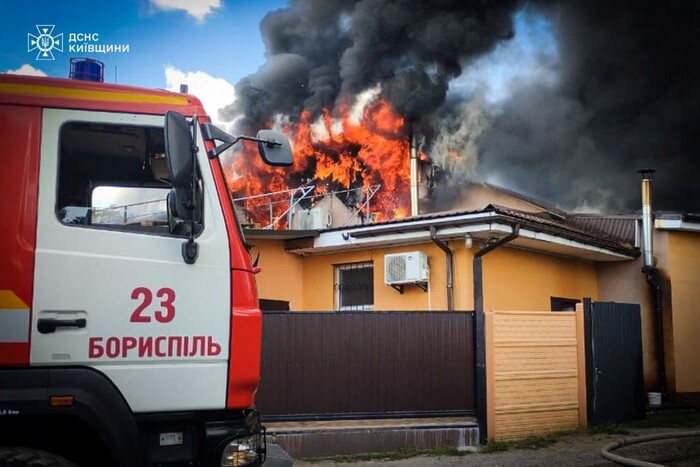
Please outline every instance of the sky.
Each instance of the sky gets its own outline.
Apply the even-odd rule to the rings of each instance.
[[[180,84],[188,82],[191,93],[196,94],[204,101],[206,107],[218,107],[217,100],[229,104],[233,99],[233,86],[239,79],[256,71],[265,62],[265,50],[259,26],[264,14],[287,5],[287,0],[228,1],[224,0],[125,0],[121,1],[49,0],[35,0],[28,2],[1,0],[3,15],[0,40],[3,45],[0,55],[0,72],[21,70],[25,73],[45,74],[52,77],[68,77],[70,58],[88,57],[102,61],[105,66],[105,81],[145,87],[179,89]],[[52,37],[63,34],[63,52],[53,49],[54,60],[36,60],[38,50],[28,52],[28,33],[38,37],[36,25],[53,25]],[[129,45],[129,52],[93,53],[70,52],[68,46],[88,43],[83,41],[67,43],[71,34],[98,34],[98,40],[89,43],[104,45]]]

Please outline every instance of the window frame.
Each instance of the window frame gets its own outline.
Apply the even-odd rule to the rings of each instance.
[[[334,264],[334,305],[335,311],[348,312],[362,312],[373,311],[375,303],[374,288],[374,262],[371,260],[358,262]],[[365,304],[347,305],[343,304],[343,292],[341,282],[342,271],[349,270],[360,270],[365,269],[370,271],[370,276],[368,282],[371,293],[371,303]]]

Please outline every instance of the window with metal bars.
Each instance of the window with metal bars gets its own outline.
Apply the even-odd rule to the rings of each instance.
[[[336,310],[343,311],[361,311],[372,310],[374,302],[373,271],[373,261],[335,265],[335,284],[334,282]]]

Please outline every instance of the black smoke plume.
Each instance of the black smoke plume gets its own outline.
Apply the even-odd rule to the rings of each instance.
[[[700,3],[689,1],[654,2],[593,1],[589,2],[564,2],[543,5],[545,15],[551,18],[561,61],[560,82],[552,87],[533,85],[519,89],[505,106],[490,131],[482,141],[481,167],[485,173],[496,173],[514,189],[529,192],[545,200],[554,200],[566,208],[585,205],[617,210],[639,210],[640,202],[638,168],[655,167],[653,199],[655,209],[700,212],[700,184],[696,181],[700,171],[700,92],[700,42],[696,39],[700,20]]]
[[[696,39],[700,18],[700,2],[689,0],[660,2],[598,1],[534,1],[322,0],[291,0],[289,7],[269,13],[260,25],[267,50],[267,63],[256,73],[236,83],[237,100],[225,110],[226,116],[243,116],[237,124],[253,128],[279,114],[295,117],[304,109],[315,115],[332,108],[341,100],[381,83],[381,95],[425,137],[424,149],[438,164],[451,136],[464,146],[456,152],[475,159],[460,163],[452,161],[453,181],[487,179],[566,209],[637,210],[639,203],[639,167],[655,167],[654,209],[700,212],[700,78],[700,42]],[[556,82],[514,82],[507,100],[496,107],[484,102],[476,91],[461,93],[450,88],[480,58],[514,38],[514,15],[520,11],[543,16],[550,23],[558,51],[559,63],[549,65],[557,74]]]

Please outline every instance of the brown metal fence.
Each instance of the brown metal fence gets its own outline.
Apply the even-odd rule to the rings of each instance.
[[[469,414],[474,412],[474,323],[472,312],[415,312],[349,313],[327,312],[295,313],[264,313],[261,382],[255,402],[264,419],[292,419],[350,417],[377,417],[450,414]]]

